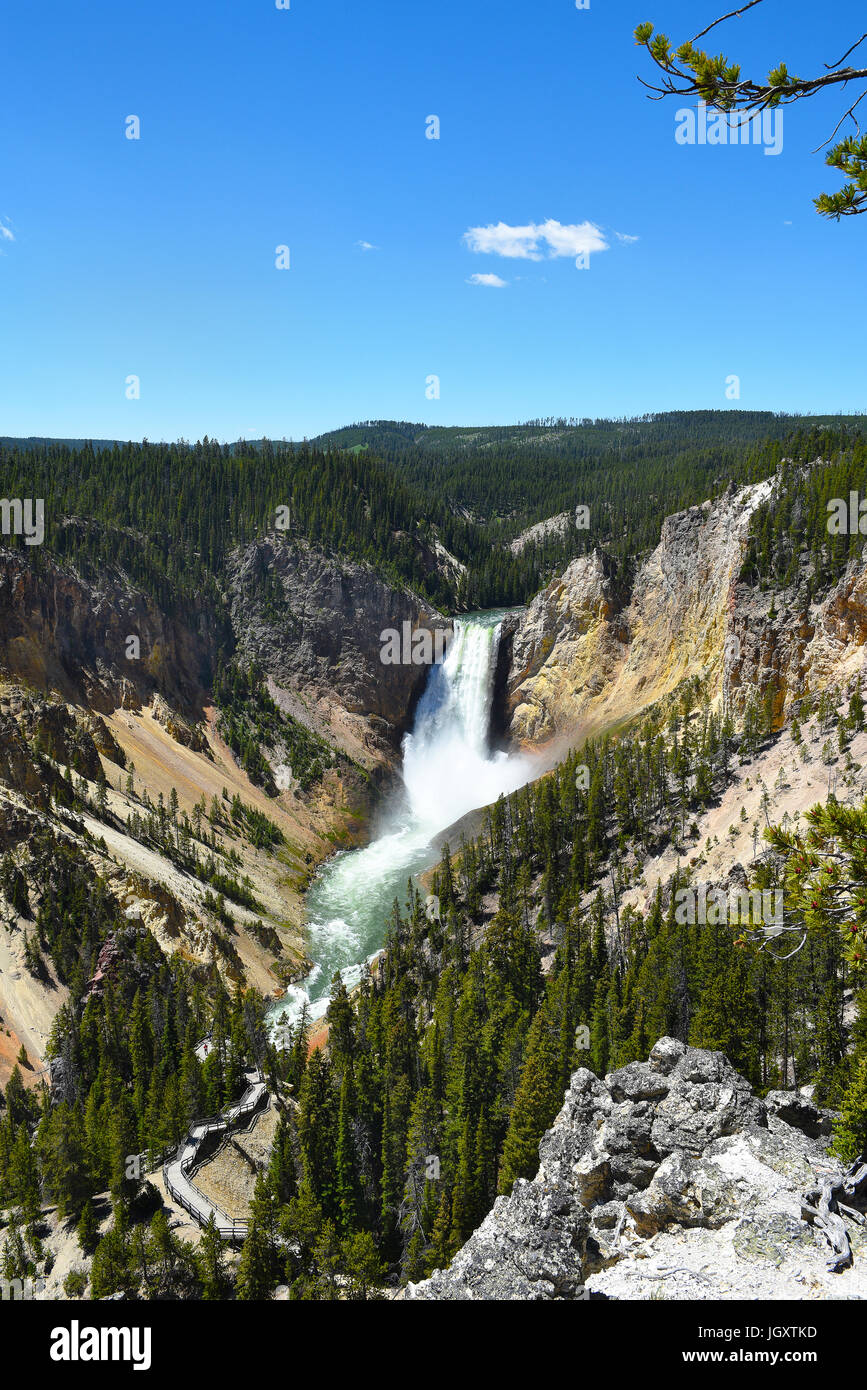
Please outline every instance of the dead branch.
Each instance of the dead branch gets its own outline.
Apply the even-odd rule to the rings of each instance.
[[[841,1216],[839,1199],[844,1196],[867,1204],[867,1163],[862,1155],[850,1168],[841,1180],[834,1182],[824,1178],[819,1187],[807,1191],[801,1201],[801,1218],[818,1228],[827,1239],[834,1253],[834,1257],[828,1264],[828,1269],[836,1274],[850,1267],[854,1261],[846,1227]]]
[[[763,0],[749,0],[749,2],[740,9],[731,12],[715,20],[692,39],[692,43],[703,37],[718,25],[731,18],[739,16],[759,3],[763,3]]]

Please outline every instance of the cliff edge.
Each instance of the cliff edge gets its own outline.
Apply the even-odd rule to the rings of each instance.
[[[540,1169],[534,1181],[518,1180],[510,1196],[500,1196],[488,1216],[447,1269],[403,1291],[401,1298],[416,1300],[697,1300],[858,1299],[867,1297],[867,1178],[853,1183],[827,1151],[831,1117],[798,1092],[772,1092],[761,1101],[721,1053],[698,1050],[666,1036],[654,1046],[646,1063],[631,1063],[601,1080],[585,1068],[574,1072],[562,1110],[540,1144]],[[836,1249],[818,1212],[822,1189],[831,1195],[832,1228],[845,1233]],[[842,1214],[833,1198],[846,1192]]]

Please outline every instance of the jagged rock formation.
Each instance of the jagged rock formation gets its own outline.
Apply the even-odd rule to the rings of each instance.
[[[560,1114],[540,1144],[540,1169],[534,1181],[518,1180],[510,1196],[501,1198],[447,1270],[403,1291],[404,1299],[564,1300],[598,1296],[629,1299],[822,1298],[867,1297],[867,1234],[856,1218],[846,1218],[855,1262],[846,1272],[832,1273],[830,1245],[820,1230],[802,1219],[802,1193],[842,1174],[822,1144],[829,1117],[804,1097],[781,1092],[759,1100],[722,1054],[690,1048],[670,1037],[656,1043],[647,1063],[632,1063],[600,1080],[584,1068],[574,1073]]]
[[[390,628],[402,632],[405,621],[415,630],[451,629],[451,623],[408,590],[391,587],[365,565],[325,555],[303,542],[267,538],[251,544],[231,558],[228,574],[233,623],[243,659],[256,659],[281,690],[304,691],[306,697],[340,705],[345,711],[371,719],[395,748],[400,734],[410,726],[412,713],[427,676],[427,666],[411,664],[383,664],[381,632]]]
[[[863,667],[867,625],[867,564],[863,555],[852,560],[841,578],[819,601],[806,605],[795,589],[762,595],[744,585],[738,585],[729,623],[731,649],[726,671],[726,684],[736,705],[742,705],[747,695],[773,685],[775,718],[781,722],[793,701],[808,693],[845,681]]]
[[[184,746],[199,752],[208,752],[207,740],[201,729],[178,713],[159,695],[155,695],[152,704],[152,714],[157,723],[163,726],[173,739]]]
[[[96,970],[86,986],[84,999],[101,996],[108,984],[116,984],[122,969],[131,970],[145,983],[147,979],[147,971],[135,965],[134,948],[140,929],[131,923],[124,931],[110,935],[104,943],[98,956]]]
[[[531,603],[525,616],[507,636],[511,646],[511,666],[507,684],[506,705],[507,726],[512,737],[523,743],[540,743],[573,726],[614,680],[628,656],[627,632],[612,590],[613,563],[598,549],[571,562],[562,576],[552,581]]]
[[[92,780],[100,775],[100,752],[123,766],[123,756],[108,728],[98,715],[69,707],[57,698],[47,700],[14,685],[0,691],[0,788],[17,792],[27,797],[42,811],[48,808],[50,791],[57,790],[62,778],[54,763],[68,767],[79,775]],[[8,799],[0,794],[0,842],[6,843],[4,832],[7,809],[11,809]]]
[[[110,731],[101,717],[93,712],[69,707],[55,697],[49,701],[13,685],[0,693],[0,717],[14,725],[21,738],[35,751],[91,780],[100,774],[100,754],[123,767],[123,755]]]
[[[781,723],[791,701],[844,679],[863,665],[867,623],[867,563],[858,556],[835,587],[809,605],[797,592],[765,594],[739,579],[751,518],[757,507],[774,492],[774,478],[666,518],[659,544],[638,571],[627,603],[620,604],[613,562],[599,550],[575,560],[531,604],[507,637],[511,655],[504,702],[506,727],[514,741],[533,746],[564,735],[575,739],[631,717],[672,691],[687,677],[700,676],[716,699],[724,692],[736,709],[774,685],[775,719]]]

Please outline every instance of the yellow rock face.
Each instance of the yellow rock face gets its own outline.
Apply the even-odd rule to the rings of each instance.
[[[837,682],[862,665],[867,634],[867,569],[860,561],[813,611],[798,614],[780,600],[738,583],[751,515],[773,493],[773,479],[666,518],[659,544],[639,570],[628,605],[619,609],[614,598],[612,563],[599,551],[575,560],[530,605],[515,634],[507,703],[510,734],[522,746],[536,746],[564,738],[572,742],[635,717],[691,676],[699,677],[715,702],[725,693],[737,707],[774,684],[776,718],[781,721],[792,698]]]

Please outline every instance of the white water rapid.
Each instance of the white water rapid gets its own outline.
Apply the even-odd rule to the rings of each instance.
[[[535,774],[532,756],[491,753],[487,740],[502,612],[470,616],[455,623],[455,633],[443,663],[432,667],[416,714],[413,731],[405,737],[403,748],[404,797],[387,817],[382,832],[367,848],[339,853],[324,866],[307,894],[308,948],[315,965],[308,978],[288,991],[271,1012],[271,1023],[278,1040],[286,1025],[296,1022],[306,1002],[310,1019],[320,1018],[327,1008],[333,974],[339,969],[348,987],[357,982],[367,961],[382,947],[387,919],[395,898],[404,906],[407,879],[429,868],[439,856],[432,843],[438,834],[468,812],[519,788]]]

